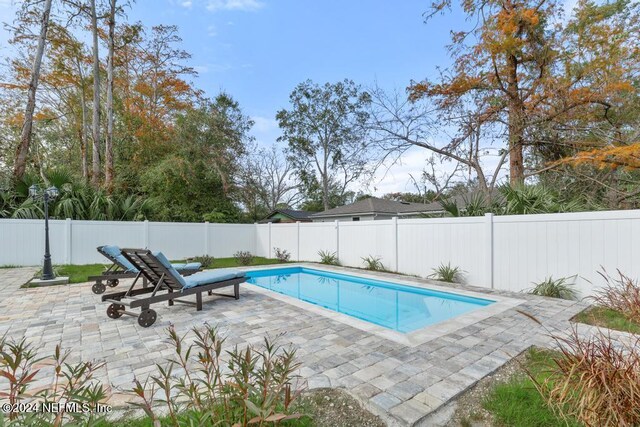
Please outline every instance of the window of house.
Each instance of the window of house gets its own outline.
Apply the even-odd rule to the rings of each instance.
[[[352,221],[360,221],[360,217],[352,217]]]

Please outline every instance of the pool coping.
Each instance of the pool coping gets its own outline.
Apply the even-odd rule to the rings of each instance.
[[[422,289],[448,293],[494,301],[488,305],[460,315],[447,320],[435,323],[409,333],[397,332],[369,322],[282,294],[246,282],[241,285],[255,292],[320,315],[388,340],[410,347],[415,347],[504,312],[525,302],[525,300],[517,299],[491,293],[491,294],[457,288],[451,288],[429,282],[425,279],[386,272],[384,278],[372,272],[350,269],[342,267],[303,263],[295,263],[241,268],[242,271],[258,271],[300,267],[329,272],[356,276],[362,278],[390,282]]]

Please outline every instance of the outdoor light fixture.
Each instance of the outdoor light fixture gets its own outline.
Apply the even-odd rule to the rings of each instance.
[[[53,271],[51,260],[49,240],[49,216],[48,207],[49,203],[57,198],[59,194],[59,191],[54,185],[46,189],[42,189],[36,184],[34,184],[29,187],[29,194],[32,199],[36,200],[42,198],[44,203],[45,225],[45,249],[43,270],[41,280],[52,280],[56,277]]]

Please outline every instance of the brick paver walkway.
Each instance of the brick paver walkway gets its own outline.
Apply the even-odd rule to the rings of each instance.
[[[544,329],[518,311],[530,313],[551,330],[566,330],[569,326],[568,320],[585,307],[584,303],[541,298],[523,294],[494,293],[524,300],[520,305],[420,345],[408,347],[255,291],[241,287],[241,299],[205,299],[204,310],[200,312],[189,306],[154,306],[159,319],[151,328],[141,328],[131,316],[112,321],[105,314],[106,307],[86,284],[24,289],[18,287],[34,274],[35,269],[0,269],[0,333],[18,339],[24,336],[50,354],[58,342],[85,360],[94,359],[107,362],[100,376],[116,390],[131,387],[134,376],[143,379],[171,353],[164,329],[172,322],[181,333],[205,322],[218,325],[230,345],[260,342],[265,334],[286,333],[283,339],[298,348],[299,358],[303,365],[300,374],[307,379],[309,387],[343,387],[372,411],[391,425],[414,425],[425,421],[424,417],[445,403],[531,345],[551,345]],[[466,290],[493,292],[478,288],[464,286]],[[393,279],[394,275],[380,272],[379,276]]]

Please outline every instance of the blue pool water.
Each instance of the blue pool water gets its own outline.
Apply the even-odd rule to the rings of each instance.
[[[446,292],[441,292],[376,280],[301,267],[293,267],[253,271],[247,273],[249,283],[373,323],[403,333],[414,331],[423,327],[440,322],[488,305],[495,301],[469,297]]]

